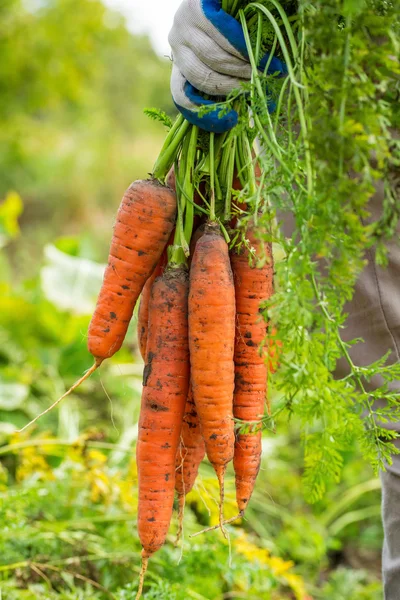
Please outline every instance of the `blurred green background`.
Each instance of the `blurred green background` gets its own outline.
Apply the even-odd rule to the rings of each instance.
[[[131,35],[122,16],[95,0],[2,0],[0,7],[0,589],[2,600],[47,599],[134,599],[140,560],[135,520],[137,495],[134,454],[141,389],[142,364],[138,354],[133,322],[124,348],[65,402],[22,435],[14,432],[56,399],[92,364],[86,345],[87,327],[101,281],[115,213],[125,188],[136,178],[147,177],[165,134],[161,125],[153,123],[143,114],[143,108],[157,106],[172,116],[174,111],[169,92],[169,61],[156,55],[147,37]],[[312,507],[302,497],[302,436],[296,424],[282,420],[275,433],[265,432],[263,467],[245,520],[230,528],[230,545],[216,532],[190,539],[188,535],[216,522],[218,490],[210,465],[203,464],[198,484],[187,500],[184,547],[174,548],[175,517],[167,545],[152,559],[144,598],[163,600],[223,600],[233,598],[284,600],[376,600],[382,597],[380,578],[381,525],[379,483],[354,449],[347,451],[343,481],[329,490],[325,499]],[[233,478],[228,473],[226,516],[235,514]]]

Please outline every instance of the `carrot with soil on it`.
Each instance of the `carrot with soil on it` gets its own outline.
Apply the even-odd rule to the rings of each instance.
[[[206,225],[205,223],[201,223],[195,230],[192,236],[190,243],[190,250],[189,265],[190,267],[191,263],[195,250],[197,243],[204,233]]]
[[[137,335],[140,353],[144,361],[146,360],[146,351],[148,330],[149,308],[149,303],[153,284],[156,278],[162,275],[168,263],[168,246],[173,243],[174,236],[174,232],[172,232],[168,242],[153,273],[147,281],[142,291],[139,305],[137,327]]]
[[[149,557],[163,545],[170,525],[173,509],[175,482],[175,464],[181,431],[183,414],[188,393],[190,373],[188,339],[188,296],[189,282],[186,268],[183,265],[177,268],[167,267],[163,275],[155,280],[152,288],[149,311],[149,325],[147,347],[147,362],[144,372],[143,388],[137,448],[138,482],[139,486],[138,529],[140,540],[142,544],[142,567],[137,598],[141,595],[144,577]]]
[[[210,132],[209,145],[210,180],[209,185],[210,202],[209,221],[205,226],[204,233],[197,242],[191,264],[190,273],[189,314],[189,340],[192,390],[204,440],[207,456],[217,475],[220,489],[219,521],[222,533],[226,536],[223,524],[224,478],[227,465],[233,458],[234,446],[233,396],[234,386],[234,364],[233,360],[235,332],[235,292],[227,242],[222,235],[216,215],[215,172],[215,135]]]
[[[144,362],[146,359],[146,352],[148,332],[149,309],[149,305],[152,287],[156,278],[162,275],[162,270],[160,265],[158,264],[155,270],[151,276],[147,281],[142,291],[138,313],[137,334],[139,349]]]
[[[88,339],[88,349],[96,361],[88,372],[54,403],[19,431],[21,432],[51,410],[82,383],[101,365],[104,360],[114,355],[120,348],[123,342],[138,298],[146,282],[155,268],[166,245],[174,225],[176,213],[176,197],[173,191],[155,180],[134,181],[124,194],[117,215],[106,270],[94,313],[89,326]]]
[[[236,330],[234,359],[235,365],[235,387],[233,405],[234,418],[250,423],[251,430],[245,433],[238,430],[235,438],[234,465],[237,503],[241,516],[244,512],[252,494],[261,463],[261,424],[267,393],[268,365],[267,358],[261,348],[267,333],[267,324],[260,313],[260,304],[271,297],[273,293],[273,264],[271,244],[263,242],[256,238],[254,231],[250,229],[247,233],[248,240],[256,254],[251,258],[249,248],[242,248],[237,252],[231,251],[231,262],[235,285],[236,307]],[[264,261],[263,267],[256,266],[260,256]]]
[[[189,245],[184,232],[189,232],[189,240],[193,225],[193,212],[187,210],[186,200],[193,193],[193,165],[195,158],[198,130],[193,126],[187,142],[187,155],[184,168],[186,196],[178,194],[178,224],[175,230],[174,241],[170,249],[168,265],[162,276],[156,279],[152,287],[149,308],[148,337],[147,342],[137,449],[138,481],[139,485],[138,530],[142,548],[142,563],[137,600],[141,595],[149,557],[163,545],[169,528],[173,510],[176,458],[181,432],[183,415],[189,388],[190,368],[188,334],[188,305],[189,279],[184,249]]]
[[[170,189],[154,181],[136,181],[128,188],[118,212],[107,266],[103,283],[89,328],[88,349],[95,358],[101,361],[112,356],[121,346],[124,339],[138,298],[146,282],[155,268],[167,243],[175,222],[176,208],[176,196]]]
[[[235,293],[227,243],[221,235],[217,224],[211,222],[206,225],[204,233],[197,243],[190,270],[189,314],[189,339],[192,389],[204,439],[207,455],[216,472],[220,487],[220,525],[223,530],[224,475],[227,465],[233,458],[234,444],[233,400],[234,380],[234,364],[233,360],[235,332]]]
[[[176,480],[175,487],[178,497],[178,530],[175,544],[178,543],[183,531],[183,523],[185,500],[186,495],[191,491],[195,482],[200,464],[205,455],[205,449],[204,440],[201,432],[199,420],[195,404],[191,384],[190,386],[183,419],[181,436],[176,461]],[[205,228],[205,224],[201,224],[193,233],[190,243],[190,255],[188,261],[190,267],[191,261],[198,241],[204,233]]]
[[[235,386],[233,406],[234,417],[244,421],[251,421],[252,431],[248,433],[235,432],[234,466],[237,502],[239,513],[222,524],[226,525],[232,523],[243,516],[253,491],[261,460],[261,425],[260,420],[264,411],[264,402],[269,409],[267,398],[268,374],[274,372],[269,354],[270,348],[266,347],[264,354],[260,352],[261,345],[266,342],[268,324],[263,320],[259,304],[272,296],[273,290],[273,264],[271,244],[261,242],[251,229],[247,239],[256,252],[250,264],[250,251],[246,248],[231,252],[231,262],[235,285],[236,307],[236,328],[234,360],[235,364]],[[191,535],[192,538],[217,529],[219,525],[208,527]],[[261,251],[266,262],[259,268],[256,262],[260,260]]]

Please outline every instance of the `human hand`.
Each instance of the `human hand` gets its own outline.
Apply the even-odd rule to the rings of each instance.
[[[169,40],[173,54],[173,66],[171,80],[171,90],[174,101],[178,109],[189,122],[205,130],[220,133],[229,130],[237,124],[238,118],[236,111],[230,110],[224,113],[222,107],[217,107],[201,115],[199,108],[212,105],[216,102],[204,98],[202,93],[212,96],[226,96],[233,90],[251,79],[251,67],[246,47],[245,39],[241,24],[233,17],[221,9],[221,0],[184,0],[176,13],[173,26],[169,35]],[[268,69],[268,73],[286,73],[286,65],[273,56]],[[260,62],[259,68],[264,69],[270,54],[266,54]]]

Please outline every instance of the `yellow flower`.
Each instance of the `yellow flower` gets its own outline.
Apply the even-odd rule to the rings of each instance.
[[[303,579],[299,576],[293,573],[290,573],[285,576],[285,578],[288,586],[294,593],[296,597],[296,600],[308,600],[306,599],[312,600],[306,593],[305,585]]]
[[[34,476],[39,479],[44,480],[53,480],[55,477],[50,467],[43,456],[39,453],[37,448],[33,447],[29,447],[21,450],[18,455],[19,461],[16,472],[16,478],[18,482],[20,482],[30,477]]]
[[[294,563],[291,561],[285,561],[278,557],[271,556],[268,561],[268,563],[272,571],[276,576],[280,576],[284,574],[294,566]]]
[[[127,472],[127,476],[131,483],[132,484],[136,484],[138,480],[138,472],[137,467],[136,456],[133,454],[130,459]]]
[[[281,584],[286,586],[293,591],[297,600],[307,600],[305,585],[301,577],[294,573],[290,572],[294,565],[293,561],[286,561],[279,557],[272,556],[267,549],[260,548],[250,541],[247,537],[244,535],[235,541],[235,547],[236,551],[244,556],[251,562],[258,562],[270,570],[271,573]]]
[[[89,464],[92,463],[100,465],[105,465],[107,461],[107,456],[98,450],[92,449],[91,449],[87,452],[86,459]]]
[[[130,513],[135,513],[137,506],[137,495],[136,491],[137,489],[132,483],[132,481],[119,480],[117,484],[119,492],[120,501],[124,509],[125,510]]]
[[[105,472],[98,469],[94,469],[89,471],[88,475],[88,479],[90,487],[90,498],[92,502],[96,503],[100,501],[110,502],[112,493],[112,488],[111,481],[109,477]]]
[[[244,556],[251,562],[257,561],[262,564],[267,565],[269,564],[269,552],[265,549],[260,548],[248,540],[248,538],[244,535],[235,541],[235,547],[236,551]]]

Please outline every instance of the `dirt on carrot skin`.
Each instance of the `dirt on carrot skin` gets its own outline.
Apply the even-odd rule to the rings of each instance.
[[[215,470],[219,480],[221,489],[221,506],[223,499],[223,483],[226,466],[233,459],[234,443],[233,400],[234,380],[234,364],[233,360],[235,332],[235,295],[232,271],[230,265],[228,247],[216,224],[209,223],[197,243],[190,270],[189,315],[189,340],[191,363],[191,376],[193,393],[204,439],[207,455]]]
[[[235,285],[236,309],[236,328],[234,360],[235,364],[235,387],[233,405],[234,418],[254,423],[262,418],[267,395],[268,363],[266,353],[260,350],[267,333],[267,324],[260,314],[259,310],[261,302],[271,297],[273,293],[273,264],[271,244],[265,244],[256,238],[253,231],[249,229],[247,236],[251,246],[255,249],[257,257],[265,253],[265,262],[260,269],[254,263],[250,265],[250,254],[248,249],[242,248],[240,252],[231,251],[231,261]],[[261,463],[261,423],[254,426],[248,433],[237,432],[235,439],[234,463],[237,503],[240,512],[244,512],[252,494]]]
[[[170,189],[153,180],[134,181],[124,195],[117,214],[106,270],[94,313],[89,327],[88,342],[88,349],[94,357],[103,359],[111,357],[122,345],[138,298],[146,282],[153,272],[163,252],[174,225],[176,213],[176,196]]]
[[[189,383],[188,313],[188,293],[189,283],[187,271],[183,268],[168,269],[153,283],[149,308],[149,326],[147,346],[147,361],[144,378],[137,448],[137,457],[139,486],[138,531],[145,555],[149,557],[163,545],[169,528],[173,507],[175,483],[175,461],[180,438],[184,409],[188,393]]]
[[[174,242],[174,228],[153,273],[147,281],[141,293],[138,315],[137,330],[137,336],[140,353],[144,361],[146,360],[146,353],[148,330],[149,308],[149,303],[153,284],[156,278],[162,275],[168,263],[168,247]]]

